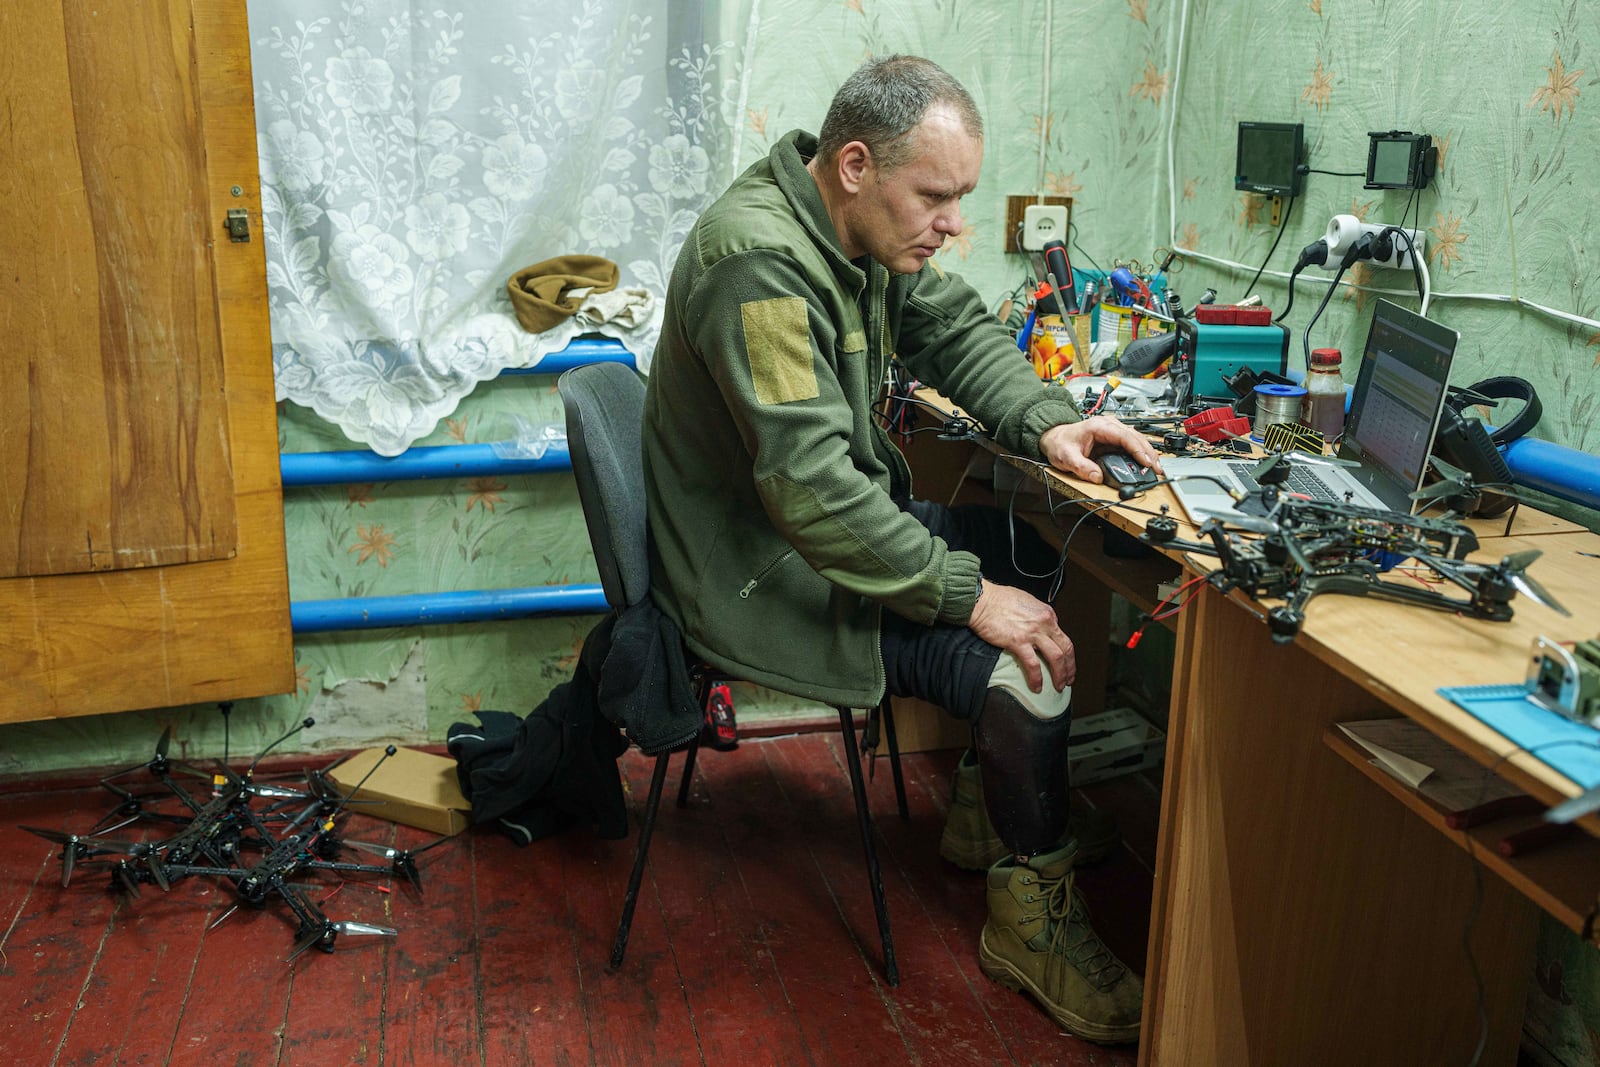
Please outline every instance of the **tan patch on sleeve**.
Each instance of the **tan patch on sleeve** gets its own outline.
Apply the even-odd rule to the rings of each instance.
[[[838,350],[847,353],[853,353],[865,351],[866,347],[866,340],[864,332],[859,330],[855,330],[843,334],[839,342]]]
[[[743,303],[741,309],[747,356],[757,399],[761,404],[778,404],[817,398],[819,391],[811,348],[805,301],[803,297],[781,297]]]

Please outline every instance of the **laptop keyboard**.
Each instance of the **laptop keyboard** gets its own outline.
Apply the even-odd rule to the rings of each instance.
[[[1317,501],[1340,504],[1344,499],[1343,495],[1336,492],[1319,479],[1314,472],[1298,465],[1291,469],[1288,479],[1281,488],[1285,491]],[[1250,475],[1257,463],[1229,463],[1230,468],[1246,487],[1258,487],[1258,483]]]

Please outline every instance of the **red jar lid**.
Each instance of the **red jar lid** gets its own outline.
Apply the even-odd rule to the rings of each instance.
[[[1311,365],[1318,366],[1339,365],[1341,361],[1341,350],[1334,348],[1319,348],[1311,351]]]

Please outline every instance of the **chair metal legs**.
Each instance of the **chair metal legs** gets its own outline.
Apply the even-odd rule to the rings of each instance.
[[[860,758],[855,739],[853,715],[850,708],[838,707],[845,751],[845,761],[850,774],[877,921],[883,948],[885,977],[890,986],[898,986],[899,979],[881,874],[876,852],[871,819]]]
[[[611,970],[620,968],[631,929],[632,921],[670,758],[670,752],[662,752],[656,759],[634,862],[625,896],[623,912],[616,935],[610,960]]]
[[[841,730],[867,866],[876,917],[882,942],[885,978],[890,986],[898,986],[899,978],[880,867],[876,853],[872,823],[861,765],[861,757],[854,734],[854,721],[851,709],[839,707]],[[670,753],[664,752],[656,757],[638,843],[610,960],[611,970],[619,969],[624,957],[668,768]],[[889,744],[900,815],[908,816],[891,711],[886,700],[881,710]],[[697,738],[688,745],[686,764],[679,792],[678,804],[683,807],[687,801],[698,743]]]
[[[890,770],[894,775],[894,804],[901,814],[901,819],[910,819],[910,809],[906,805],[906,778],[899,768],[899,742],[894,735],[894,703],[887,695],[867,716],[867,727],[861,734],[861,748],[877,747],[877,724],[874,720],[883,719],[883,736],[890,744]],[[877,766],[877,755],[874,755],[874,766]],[[874,737],[874,741],[867,741],[867,737]]]

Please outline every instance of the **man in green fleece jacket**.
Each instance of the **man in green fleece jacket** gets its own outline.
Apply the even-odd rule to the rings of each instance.
[[[652,595],[699,657],[734,676],[830,704],[868,708],[888,694],[924,697],[971,721],[986,808],[1006,853],[989,871],[989,917],[980,936],[980,964],[992,978],[1032,994],[1062,1027],[1096,1041],[1137,1038],[1143,986],[1095,936],[1072,881],[1077,844],[1067,833],[1066,747],[1074,657],[1051,606],[1013,584],[1008,519],[996,511],[977,516],[911,500],[907,463],[873,415],[893,356],[980,421],[1001,445],[1093,482],[1101,479],[1091,451],[1118,448],[1159,469],[1156,453],[1143,437],[1111,418],[1083,418],[1064,390],[1043,385],[974,291],[932,261],[945,240],[962,232],[958,201],[978,183],[983,123],[968,92],[941,67],[918,57],[892,56],[865,64],[837,92],[817,138],[796,130],[738,179],[692,228],[675,265],[648,388],[643,439],[652,545]]]

